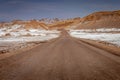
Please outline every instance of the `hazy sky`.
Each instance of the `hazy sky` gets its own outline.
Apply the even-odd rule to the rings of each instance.
[[[32,19],[50,18],[56,18],[54,17],[60,18],[64,18],[81,17],[86,16],[88,14],[96,11],[111,10],[120,10],[120,0],[0,0],[0,21],[9,21],[15,19],[27,20]]]

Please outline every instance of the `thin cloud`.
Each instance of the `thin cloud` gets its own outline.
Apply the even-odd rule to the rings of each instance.
[[[110,0],[91,0],[93,1],[89,0],[85,1],[86,0],[1,0],[0,5],[0,14],[6,14],[6,15],[11,17],[11,19],[17,18],[24,19],[42,18],[46,17],[51,18],[55,17],[64,18],[74,17],[78,16],[82,17],[86,15],[95,11],[110,10],[116,10],[120,9],[120,0],[119,1],[117,0],[116,1]],[[7,19],[5,16],[3,17]]]

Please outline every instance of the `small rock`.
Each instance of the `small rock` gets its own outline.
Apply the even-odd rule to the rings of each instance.
[[[9,52],[8,50],[2,50],[1,49],[0,54],[3,54]]]

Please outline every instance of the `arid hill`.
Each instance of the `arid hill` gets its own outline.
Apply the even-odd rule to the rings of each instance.
[[[106,11],[96,12],[82,18],[81,19],[80,23],[79,24],[78,26],[77,24],[77,29],[83,29],[81,28],[85,29],[89,29],[104,28],[120,28],[120,10],[116,11]]]
[[[21,20],[13,20],[15,21],[4,23],[0,23],[0,27],[11,27],[15,25],[21,25],[21,28],[30,29],[28,28],[33,28],[38,29],[36,28],[41,29],[48,29],[46,24],[40,21],[36,20],[23,21]]]

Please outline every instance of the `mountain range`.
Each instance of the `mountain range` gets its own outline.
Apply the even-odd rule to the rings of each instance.
[[[56,18],[52,19],[46,19],[48,18],[38,20],[34,19],[35,20],[29,20],[25,21],[21,20],[14,20],[10,22],[1,22],[0,24],[0,28],[6,27],[10,27],[16,25],[20,25],[22,29],[23,28],[27,29],[31,28],[38,29],[44,29],[48,30],[55,29],[64,29],[62,28],[69,29],[90,29],[105,28],[120,28],[120,10],[116,10],[118,11],[105,11],[95,12],[86,16],[82,18],[78,17],[69,19],[64,19],[66,20]]]

